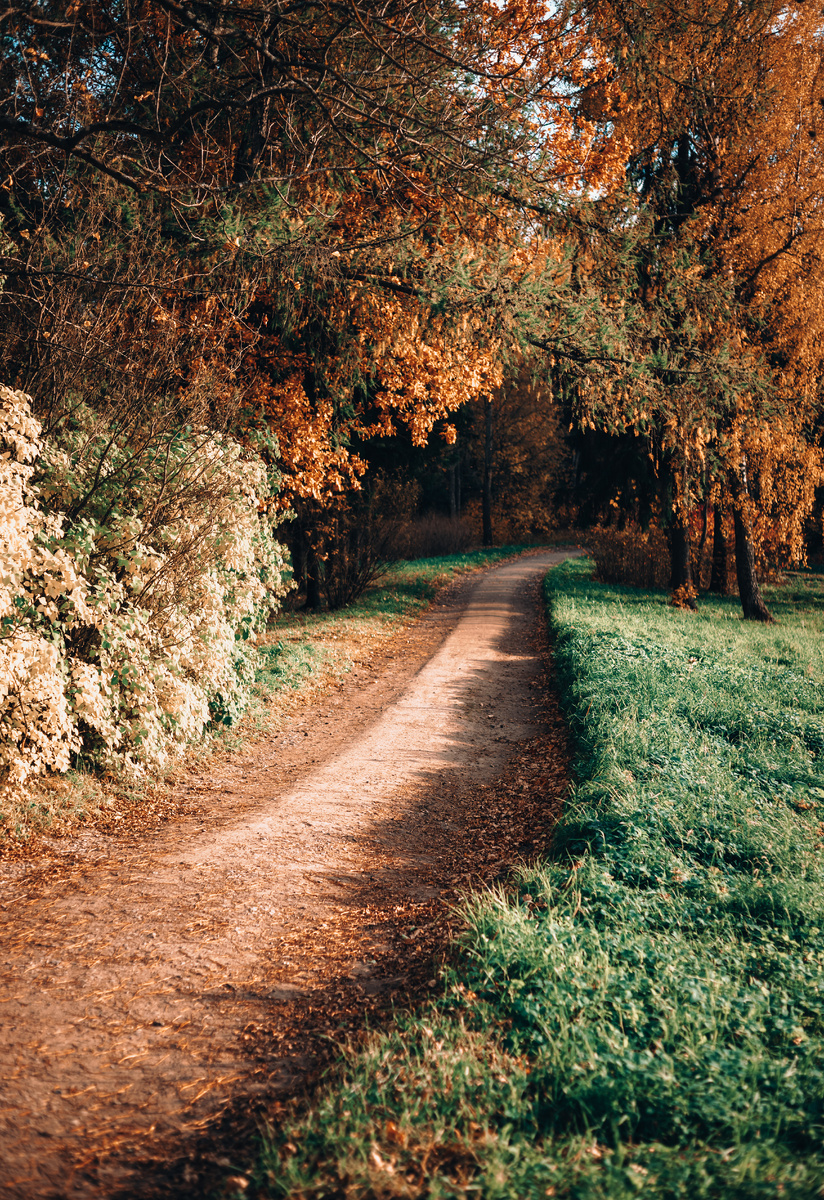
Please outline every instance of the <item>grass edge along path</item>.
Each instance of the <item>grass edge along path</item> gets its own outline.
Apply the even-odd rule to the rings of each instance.
[[[559,686],[576,745],[575,784],[549,860],[520,870],[511,889],[467,898],[465,934],[441,980],[442,995],[345,1054],[310,1100],[267,1137],[253,1180],[253,1194],[272,1197],[475,1197],[514,1200],[552,1196],[591,1200],[622,1197],[810,1197],[823,1195],[824,977],[821,802],[824,798],[824,696],[820,685],[822,596],[810,593],[807,610],[783,605],[781,626],[765,629],[740,622],[732,601],[703,605],[699,615],[667,609],[663,595],[594,584],[590,565],[579,559],[556,568],[547,578]]]
[[[304,700],[308,691],[345,676],[356,662],[367,660],[372,650],[423,613],[432,603],[442,588],[462,577],[500,564],[528,552],[527,547],[507,546],[395,563],[382,573],[360,598],[341,610],[282,613],[259,642],[259,661],[250,716],[270,720],[273,712],[289,708],[289,693],[302,692]]]

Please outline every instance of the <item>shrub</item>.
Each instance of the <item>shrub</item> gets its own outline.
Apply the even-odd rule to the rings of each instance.
[[[323,553],[321,584],[329,609],[339,609],[357,600],[371,583],[378,579],[392,561],[398,558],[398,539],[411,511],[416,507],[419,496],[418,485],[379,470],[361,488],[343,497],[327,512],[325,523],[321,525]]]
[[[304,599],[308,607],[318,608],[322,592],[330,611],[343,608],[357,600],[371,583],[375,582],[391,563],[403,555],[399,549],[405,527],[419,500],[419,487],[415,482],[387,472],[376,471],[364,477],[359,486],[337,496],[330,501],[298,500],[293,503],[293,522],[287,530],[295,584],[290,606],[297,607]]]
[[[595,577],[601,582],[648,588],[668,588],[670,580],[671,564],[666,535],[662,530],[652,527],[645,531],[635,526],[622,530],[598,527],[589,532],[588,544],[596,566]]]
[[[282,555],[264,504],[269,488],[265,464],[225,436],[187,426],[144,444],[138,459],[127,433],[101,429],[99,419],[79,405],[59,444],[44,441],[25,394],[0,388],[0,787],[22,787],[30,776],[67,768],[74,754],[103,766],[136,769],[163,766],[176,748],[201,733],[210,720],[231,721],[242,708],[254,673],[248,652],[255,633],[282,594]]]
[[[431,513],[422,517],[407,521],[399,528],[394,543],[395,556],[404,559],[430,558],[463,553],[470,549],[475,539],[470,524],[461,518],[451,518],[441,514]]]

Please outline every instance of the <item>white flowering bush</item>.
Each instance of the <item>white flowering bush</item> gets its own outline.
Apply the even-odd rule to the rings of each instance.
[[[0,788],[23,788],[27,780],[50,769],[63,771],[77,754],[104,766],[141,770],[163,766],[182,745],[201,734],[210,720],[229,723],[242,711],[253,675],[252,650],[255,634],[283,594],[283,557],[265,504],[271,488],[264,463],[228,437],[184,426],[155,436],[105,426],[79,403],[59,440],[44,440],[26,395],[0,386]]]

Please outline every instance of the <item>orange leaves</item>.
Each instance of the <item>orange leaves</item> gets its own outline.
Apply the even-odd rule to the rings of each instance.
[[[824,452],[806,439],[798,414],[789,405],[783,414],[772,413],[769,419],[757,420],[752,412],[743,411],[726,445],[725,456],[730,471],[742,474],[745,486],[740,498],[745,517],[751,526],[755,547],[761,557],[773,563],[803,562],[805,555],[805,522],[814,505],[816,488],[824,481]]]

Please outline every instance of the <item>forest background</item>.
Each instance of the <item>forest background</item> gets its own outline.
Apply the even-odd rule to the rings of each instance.
[[[0,403],[0,775],[6,790],[82,761],[118,771],[156,769],[211,724],[232,722],[247,702],[257,634],[283,603],[346,604],[387,556],[455,550],[474,538],[543,541],[557,529],[587,527],[603,579],[670,586],[674,604],[694,606],[701,587],[726,592],[734,571],[745,619],[770,621],[757,578],[821,548],[822,200],[823,33],[819,14],[802,2],[507,2],[164,0],[44,1],[0,8],[0,182],[3,380]]]

